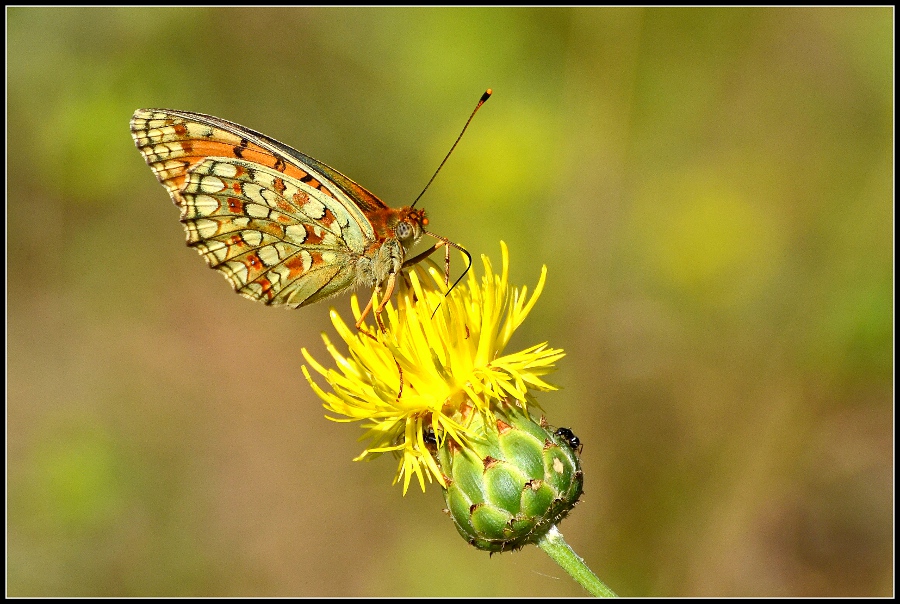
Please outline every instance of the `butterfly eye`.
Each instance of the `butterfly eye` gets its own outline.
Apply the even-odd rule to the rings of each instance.
[[[398,238],[402,239],[406,239],[413,235],[413,228],[409,223],[404,221],[397,224],[395,228],[395,233]]]

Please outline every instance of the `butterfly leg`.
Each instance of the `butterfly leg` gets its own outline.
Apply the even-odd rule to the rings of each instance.
[[[374,310],[374,314],[376,322],[381,329],[382,333],[386,333],[386,330],[380,316],[392,296],[395,286],[397,273],[392,272],[388,278],[385,288],[385,294],[378,307]]]
[[[440,248],[444,247],[448,244],[443,241],[439,241],[428,249],[412,258],[403,262],[402,268],[407,268],[420,262],[428,257]],[[449,262],[449,248],[447,248],[447,262]]]
[[[402,368],[396,358],[394,360],[398,370],[399,374],[399,389],[396,400],[395,402],[399,402],[402,396],[403,388],[404,384]]]
[[[355,325],[356,329],[364,333],[373,339],[375,339],[368,331],[363,328],[364,321],[372,310],[374,303],[376,297],[380,291],[380,285],[376,285],[372,293],[366,306]],[[378,321],[377,312],[376,310],[376,321]],[[381,331],[384,331],[383,327]]]
[[[380,292],[381,288],[380,284],[375,287],[367,305],[361,314],[355,326],[359,330],[368,333],[362,327],[365,320],[369,313],[372,311],[377,325],[383,333],[386,333],[386,329],[382,321],[380,316],[389,301],[395,287],[396,279],[396,273],[391,273],[385,287],[385,294],[381,300],[377,308],[373,310],[374,302]]]
[[[445,286],[449,286],[450,270],[450,246],[446,245],[444,246],[445,252]]]
[[[445,241],[439,241],[429,249],[408,260],[403,263],[403,268],[406,268],[420,262],[428,257],[442,247],[445,249],[445,285],[449,285],[450,269],[450,247]]]
[[[450,289],[451,291],[466,274],[471,267],[472,261],[471,254],[462,247],[446,238],[423,229],[424,234],[428,235],[438,240],[436,244],[424,252],[403,263],[404,268],[420,262],[429,256],[441,247],[445,247],[445,284],[449,285],[450,266],[450,247],[457,249],[466,256],[468,260],[468,264],[463,272]]]

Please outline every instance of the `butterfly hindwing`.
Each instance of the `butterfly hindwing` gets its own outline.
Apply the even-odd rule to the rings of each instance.
[[[374,241],[374,233],[361,205],[351,184],[380,203],[382,202],[341,174],[270,138],[227,121],[200,114],[162,110],[138,110],[132,121],[132,135],[141,153],[182,213],[189,244],[203,255],[210,266],[222,272],[239,294],[270,304],[299,307],[338,293],[356,283],[356,261]],[[335,175],[345,180],[337,185]]]

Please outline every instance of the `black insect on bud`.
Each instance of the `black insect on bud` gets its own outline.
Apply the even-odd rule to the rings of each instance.
[[[583,448],[583,445],[578,437],[573,432],[570,428],[564,427],[560,427],[553,433],[566,442],[573,451],[576,451],[580,454]]]
[[[436,451],[437,447],[437,438],[433,428],[430,426],[423,431],[423,441],[426,447],[432,452]]]

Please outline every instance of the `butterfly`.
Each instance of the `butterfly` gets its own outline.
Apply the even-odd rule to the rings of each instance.
[[[230,121],[200,113],[168,109],[138,109],[130,120],[131,133],[138,150],[180,211],[188,243],[204,257],[209,266],[221,272],[239,295],[268,304],[299,308],[359,286],[373,288],[373,295],[356,325],[359,329],[383,287],[384,295],[375,311],[376,320],[389,299],[402,271],[444,246],[449,278],[449,247],[464,249],[445,238],[425,230],[429,221],[424,210],[410,206],[391,208],[373,194],[338,171],[270,137]],[[409,251],[425,234],[439,241],[415,258],[407,258]],[[487,91],[476,109],[491,95]]]

